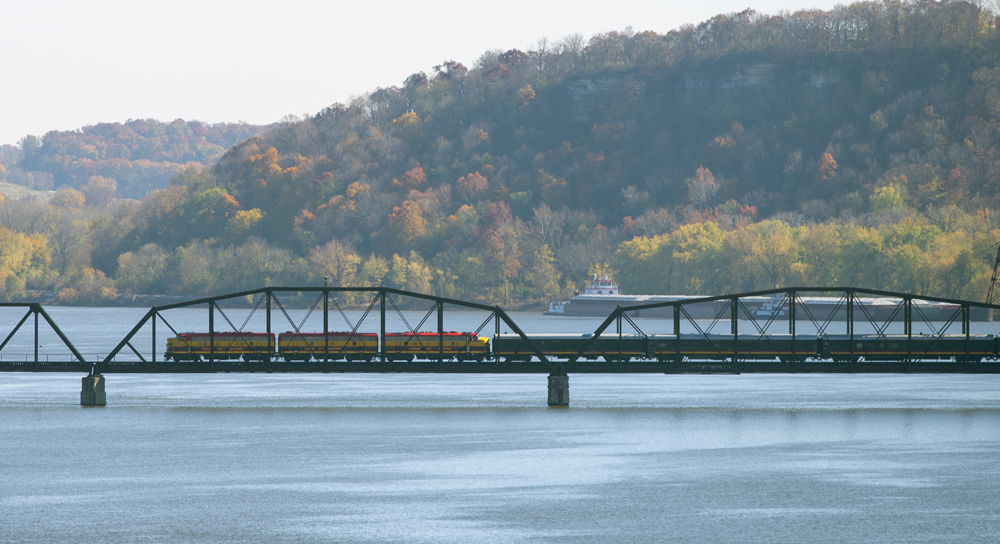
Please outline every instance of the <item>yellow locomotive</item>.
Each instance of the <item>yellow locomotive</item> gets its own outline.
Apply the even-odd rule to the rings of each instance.
[[[273,334],[267,333],[216,332],[213,336],[208,333],[181,333],[176,337],[168,338],[165,356],[166,360],[181,361],[197,361],[202,359],[231,360],[241,358],[246,361],[265,360],[272,356],[275,345],[275,338]]]
[[[385,335],[385,350],[387,358],[391,360],[399,360],[412,361],[417,358],[426,359],[434,359],[443,356],[447,358],[455,357],[460,361],[474,361],[481,362],[490,355],[489,339],[475,333],[450,331],[442,333],[433,332],[389,333]]]
[[[227,360],[262,361],[278,356],[287,362],[316,360],[345,361],[371,361],[379,355],[379,335],[374,333],[340,332],[317,333],[289,332],[278,335],[277,342],[273,333],[216,332],[214,336],[207,333],[183,333],[167,339],[166,359],[174,361]],[[490,356],[490,340],[475,333],[447,332],[386,333],[385,338],[386,359],[409,361],[420,359],[456,358],[460,361],[482,361]]]
[[[314,357],[318,360],[326,359],[331,360],[345,360],[349,361],[362,360],[370,361],[378,352],[378,335],[373,333],[330,332],[326,333],[304,333],[291,331],[279,335],[278,344],[281,356],[287,361],[308,361]]]

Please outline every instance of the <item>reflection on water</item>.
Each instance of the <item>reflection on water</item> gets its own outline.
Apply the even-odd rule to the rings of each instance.
[[[3,374],[0,389],[1,542],[129,541],[298,542],[554,542],[880,542],[927,541],[996,542],[999,516],[1000,376],[918,375],[571,376],[572,408],[545,408],[545,376],[295,374],[108,376],[108,408],[80,408],[78,375]]]

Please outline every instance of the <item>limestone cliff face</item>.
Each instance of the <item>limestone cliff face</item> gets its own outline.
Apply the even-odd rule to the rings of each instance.
[[[773,115],[782,115],[782,110],[799,107],[810,108],[812,104],[830,99],[844,78],[838,68],[819,68],[807,66],[788,66],[775,63],[718,63],[696,69],[668,68],[647,72],[622,72],[582,76],[568,80],[558,87],[546,90],[545,108],[555,123],[598,124],[609,117],[628,118],[629,110],[644,118],[662,118],[674,123],[710,124],[715,120],[731,125],[733,118],[745,123],[761,121]]]
[[[615,89],[625,77],[618,74],[604,76],[587,77],[569,81],[565,86],[565,92],[573,102],[574,108],[573,119],[579,121],[586,121],[594,110],[602,109],[602,107],[613,93]]]

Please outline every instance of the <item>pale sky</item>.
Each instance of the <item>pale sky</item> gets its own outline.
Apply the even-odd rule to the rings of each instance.
[[[685,23],[697,23],[719,13],[737,12],[749,7],[767,14],[810,8],[829,9],[838,2],[827,0],[715,0],[704,2],[675,2],[632,0],[509,0],[492,4],[451,0],[361,2],[286,0],[280,2],[191,0],[0,0],[0,52],[0,144],[14,143],[26,134],[42,135],[49,130],[70,130],[97,123],[149,117],[168,122],[175,119],[266,124],[290,114],[314,113],[331,104],[381,87],[400,85],[407,75],[453,59],[469,66],[488,49],[527,49],[541,37],[554,41],[572,33],[591,34],[627,28],[664,33]]]

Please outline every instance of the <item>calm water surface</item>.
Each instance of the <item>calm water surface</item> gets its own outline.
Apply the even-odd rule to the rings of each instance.
[[[545,407],[545,376],[439,376],[394,374],[109,376],[108,408],[78,407],[78,375],[5,374],[0,389],[0,542],[126,541],[131,542],[512,542],[996,542],[1000,534],[1000,379],[992,376],[923,376],[915,375],[571,376],[573,406],[564,410]]]
[[[570,375],[572,407],[547,409],[545,375],[476,376],[381,374],[323,374],[109,375],[107,408],[79,407],[80,374],[4,374],[0,378],[0,542],[707,542],[997,542],[1000,536],[1000,376],[954,375]],[[143,312],[60,309],[52,313],[75,342],[98,349],[122,337]],[[573,321],[538,321],[535,332],[555,332]],[[199,315],[174,318],[195,328]]]

